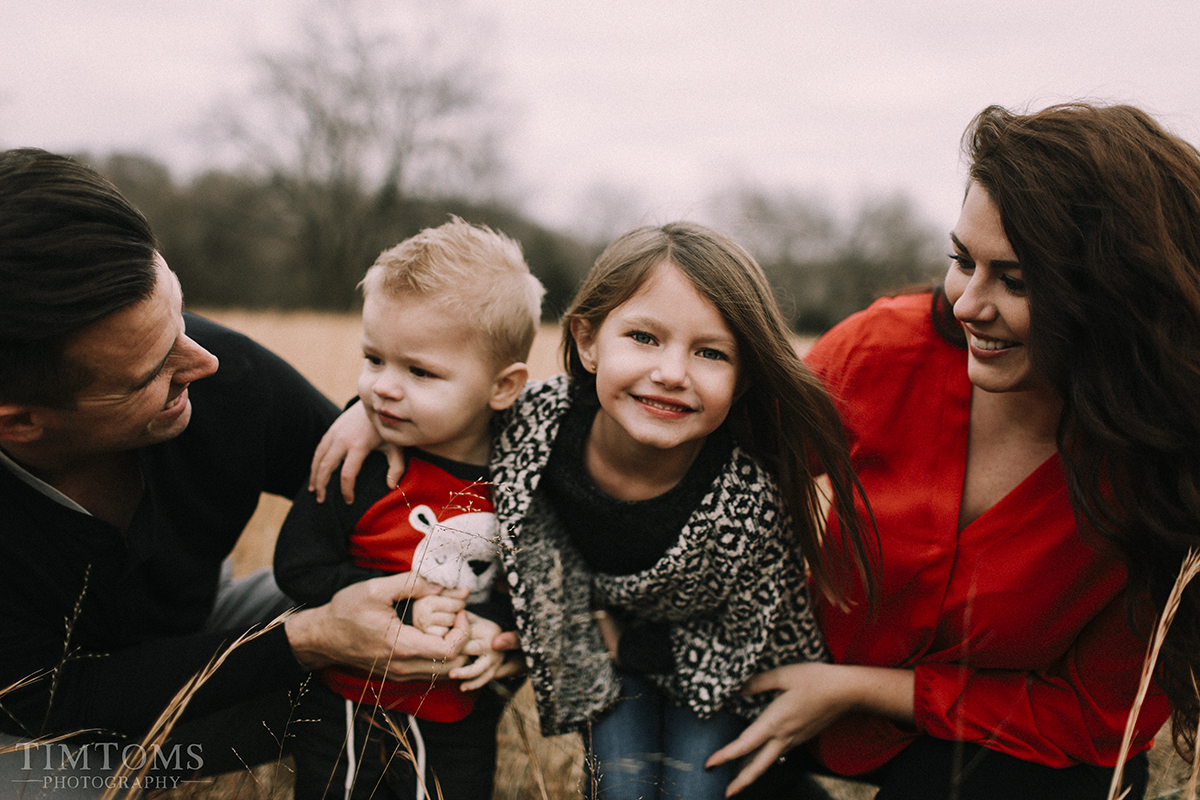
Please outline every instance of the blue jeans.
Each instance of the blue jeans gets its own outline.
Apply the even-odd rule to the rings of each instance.
[[[675,707],[649,682],[634,674],[617,670],[622,688],[618,704],[592,723],[584,738],[586,752],[585,767],[589,800],[655,800],[659,798],[684,798],[688,800],[723,799],[726,787],[736,774],[736,765],[730,764],[707,771],[703,765],[709,756],[738,736],[748,723],[726,712],[720,712],[710,719],[700,719],[690,709]]]

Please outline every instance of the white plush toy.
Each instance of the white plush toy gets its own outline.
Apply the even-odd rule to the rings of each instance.
[[[471,591],[467,602],[478,603],[487,599],[498,569],[499,560],[498,539],[498,524],[495,514],[487,512],[475,512],[460,514],[438,522],[432,509],[426,505],[419,505],[410,512],[409,521],[413,528],[426,534],[415,549],[412,561],[414,570],[425,579],[448,588],[466,588]]]

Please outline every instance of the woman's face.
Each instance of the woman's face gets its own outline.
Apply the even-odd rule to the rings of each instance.
[[[953,252],[945,283],[947,297],[966,333],[969,350],[968,375],[975,386],[987,392],[1013,392],[1044,386],[1044,381],[1036,374],[1029,352],[1030,312],[1022,268],[1005,234],[999,211],[983,187],[973,184],[969,189],[959,218],[951,235]]]

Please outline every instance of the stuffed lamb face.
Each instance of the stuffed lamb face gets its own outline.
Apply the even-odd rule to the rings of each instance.
[[[474,512],[461,514],[439,521],[429,506],[421,505],[414,508],[409,515],[410,524],[425,535],[414,551],[412,561],[414,570],[425,579],[449,588],[467,588],[470,592],[467,602],[476,603],[486,600],[497,574],[499,561],[498,538],[498,526],[495,514],[484,512]]]

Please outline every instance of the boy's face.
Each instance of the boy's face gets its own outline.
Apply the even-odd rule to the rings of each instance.
[[[359,396],[378,433],[388,443],[404,447],[415,446],[442,457],[482,465],[487,463],[490,448],[489,421],[494,410],[507,406],[503,370],[494,366],[471,322],[447,313],[435,299],[409,294],[391,295],[378,288],[367,292],[363,312],[363,344],[364,360],[358,383]]]

